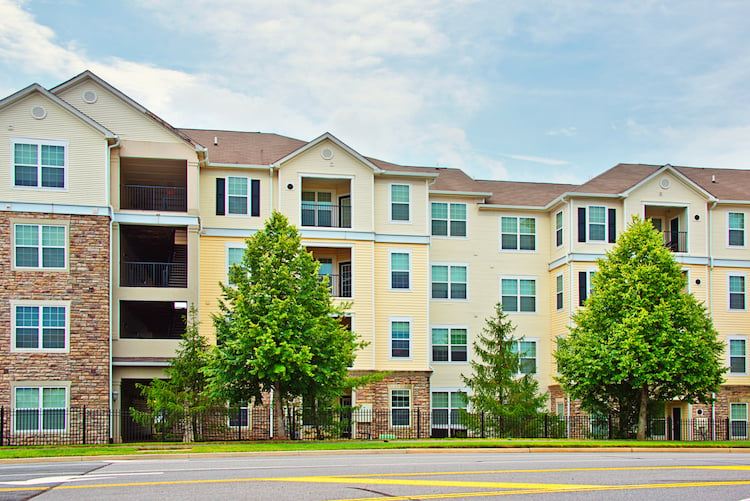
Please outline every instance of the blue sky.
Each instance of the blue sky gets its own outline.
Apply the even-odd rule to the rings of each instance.
[[[476,178],[581,183],[622,161],[707,167],[748,168],[750,155],[750,2],[743,0],[452,0],[265,0],[0,0],[0,95],[5,96],[32,83],[51,87],[88,68],[176,127],[273,132],[309,141],[327,130],[362,154],[401,164],[460,167]]]

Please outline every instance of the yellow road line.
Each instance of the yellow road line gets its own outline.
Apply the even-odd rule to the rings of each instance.
[[[554,491],[562,489],[574,489],[578,490],[599,487],[595,485],[554,484],[542,483],[496,482],[466,481],[415,480],[398,479],[359,478],[340,477],[292,477],[268,479],[268,480],[288,482],[333,483],[365,484],[370,485],[398,485],[421,486],[450,487],[496,488],[519,489],[541,489],[547,491]]]

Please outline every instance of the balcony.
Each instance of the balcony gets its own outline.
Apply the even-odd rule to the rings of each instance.
[[[183,160],[170,160],[143,158],[122,157],[120,164],[120,208],[124,210],[135,210],[169,212],[187,212],[187,163]]]
[[[683,253],[687,252],[687,232],[683,231],[661,231],[664,241],[664,246],[669,249],[673,252],[678,252]]]
[[[158,301],[120,301],[120,327],[119,338],[124,339],[180,339],[185,331],[185,324],[184,317],[186,313],[186,303],[181,303]]]
[[[301,227],[352,228],[351,187],[351,179],[337,179],[306,177],[302,179],[301,200]]]
[[[353,298],[351,249],[347,248],[337,248],[309,247],[308,250],[313,253],[313,257],[321,264],[318,273],[321,280],[327,277],[330,290],[332,296],[338,298]]]
[[[345,205],[326,205],[308,202],[302,202],[301,226],[311,227],[351,228],[351,206]]]
[[[332,297],[351,298],[352,296],[352,282],[351,271],[350,271],[342,275],[332,274],[321,274],[320,277],[328,277],[328,281]]]
[[[129,287],[186,288],[188,281],[187,244],[187,228],[152,226],[120,225],[120,286]]]

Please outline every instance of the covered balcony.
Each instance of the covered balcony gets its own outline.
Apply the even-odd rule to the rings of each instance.
[[[301,201],[301,226],[308,227],[351,228],[351,181],[347,179],[330,179],[309,177],[302,180]]]
[[[120,164],[120,208],[125,210],[130,209],[135,210],[169,212],[187,212],[187,162],[183,160],[171,160],[143,158],[122,157]]]
[[[657,230],[662,234],[665,247],[676,253],[688,253],[687,211],[686,207],[657,206],[650,205],[645,207],[645,219],[649,219]]]
[[[127,287],[187,288],[187,229],[183,227],[120,225],[120,286]]]
[[[315,259],[320,263],[319,275],[322,281],[327,277],[332,296],[338,298],[353,298],[352,275],[351,249],[347,248],[333,248],[311,247],[307,249],[312,252]]]
[[[145,301],[120,301],[120,327],[119,338],[124,339],[180,339],[185,331],[185,323],[184,318],[187,312],[187,302]]]

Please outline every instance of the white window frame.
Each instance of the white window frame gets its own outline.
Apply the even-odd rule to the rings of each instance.
[[[747,311],[747,273],[739,272],[727,272],[727,311],[732,312],[738,312]],[[740,309],[741,308],[731,308],[731,294],[741,294],[738,292],[731,292],[731,277],[739,277],[743,278],[743,289],[742,293],[744,301],[744,307]]]
[[[435,262],[430,264],[430,298],[432,301],[453,302],[469,301],[469,265],[466,263],[442,262]],[[437,282],[440,283],[447,283],[448,289],[448,298],[438,298],[434,297],[432,288],[433,282],[432,275],[433,267],[448,267],[448,278],[447,282]],[[465,298],[451,298],[452,284],[465,283]],[[466,281],[464,282],[452,281],[452,275],[451,273],[453,268],[464,268],[466,273]]]
[[[11,188],[21,190],[35,190],[64,192],[68,191],[69,181],[68,183],[69,163],[68,155],[69,153],[69,142],[67,141],[24,138],[11,138],[10,155]],[[35,145],[37,148],[37,186],[16,186],[15,153],[15,144],[20,144]],[[64,148],[63,183],[63,187],[46,187],[41,185],[42,177],[41,150],[42,146],[60,146]]]
[[[412,390],[407,388],[389,388],[389,423],[390,427],[395,428],[406,428],[411,427],[412,419],[412,414],[411,410],[412,406]],[[393,407],[393,400],[394,392],[407,392],[408,398],[408,407]],[[408,413],[408,424],[394,424],[393,415],[393,411],[397,409],[406,409]]]
[[[439,365],[469,365],[471,358],[471,347],[469,329],[468,325],[439,324],[435,325],[431,325],[429,334],[430,338],[430,357],[431,363]],[[433,329],[446,329],[448,332],[447,350],[448,360],[442,361],[438,361],[434,360]],[[461,361],[461,360],[456,361],[452,360],[452,348],[455,346],[463,346],[461,345],[453,345],[451,335],[453,330],[466,330],[466,341],[465,345],[466,349],[466,360]]]
[[[593,276],[599,271],[597,267],[590,267],[586,269],[587,285],[587,299],[592,296],[595,290],[593,284]]]
[[[248,402],[240,402],[229,406],[230,409],[237,408],[237,413],[233,415],[231,414],[227,416],[227,427],[234,429],[250,429],[252,426],[251,414],[250,413],[251,408]],[[238,420],[238,424],[232,424],[232,419],[236,418]],[[246,422],[243,425],[243,416]]]
[[[746,217],[744,212],[731,211],[727,213],[727,248],[740,249],[746,248],[746,241],[747,243],[745,224]],[[740,229],[730,227],[731,216],[735,214],[742,215],[742,228]],[[743,242],[741,245],[737,245],[731,244],[731,231],[742,231],[742,238]]]
[[[731,402],[729,405],[729,413],[730,439],[748,439],[748,403],[742,402]],[[745,412],[744,419],[733,419],[733,410],[734,406],[744,406]],[[744,435],[734,435],[734,422],[745,422],[744,427],[745,431]]]
[[[555,240],[556,248],[562,247],[564,243],[564,220],[563,211],[561,210],[555,213],[555,234],[554,236]]]
[[[404,316],[388,316],[389,340],[389,346],[388,351],[390,360],[401,360],[405,361],[412,360],[413,354],[413,341],[414,337],[413,332],[413,318]],[[394,322],[402,322],[407,323],[409,327],[408,348],[408,357],[398,356],[393,356],[393,342],[396,340],[393,336],[393,326]],[[398,340],[403,340],[399,338]]]
[[[65,223],[60,223],[50,220],[18,220],[14,219],[11,224],[12,228],[12,256],[13,268],[19,270],[29,271],[33,270],[38,271],[67,271],[69,264],[69,226]],[[36,226],[38,234],[38,242],[37,246],[38,256],[38,266],[19,266],[16,257],[16,252],[18,245],[16,241],[16,230],[17,226]],[[63,248],[64,256],[64,263],[62,267],[43,267],[43,251],[45,248],[42,243],[43,227],[63,227],[65,244]],[[54,249],[60,247],[46,247]]]
[[[533,377],[539,374],[539,362],[540,358],[539,353],[539,338],[535,337],[530,338],[528,337],[524,337],[514,340],[515,351],[519,356],[519,371],[516,376],[523,376],[527,374],[521,371],[521,362],[520,343],[525,342],[534,343],[534,347],[535,355],[533,358],[534,362],[534,372],[527,373]],[[522,357],[525,358],[532,358],[530,357]]]
[[[398,183],[391,183],[388,188],[389,192],[389,215],[388,215],[390,223],[397,224],[410,224],[412,221],[412,206],[413,202],[412,191],[412,187],[410,184]],[[408,191],[408,195],[409,199],[407,203],[408,213],[408,219],[404,220],[399,219],[397,220],[393,219],[393,209],[394,203],[400,204],[404,204],[404,202],[397,202],[393,200],[393,186],[403,186],[407,187]]]
[[[388,283],[389,291],[396,292],[411,292],[413,280],[412,267],[412,254],[411,249],[389,249],[388,258],[388,265],[389,269],[388,278]],[[403,272],[403,270],[393,270],[392,255],[395,254],[404,254],[408,255],[408,271],[407,269],[409,285],[410,286],[402,288],[393,288],[393,275],[394,271],[399,272]]]
[[[12,423],[11,428],[13,434],[59,433],[67,431],[70,417],[70,389],[71,383],[68,381],[11,381],[11,419]],[[38,427],[35,429],[18,429],[17,409],[16,400],[16,390],[25,388],[38,389],[39,401],[39,406],[35,409],[39,410]],[[43,424],[43,404],[42,399],[44,389],[63,389],[65,392],[65,426],[61,428],[44,429]],[[49,408],[54,410],[59,408]],[[30,410],[32,408],[23,408]]]
[[[470,393],[468,388],[448,387],[434,387],[430,389],[430,424],[432,429],[462,430],[467,429],[465,425],[454,423],[452,418],[454,409],[463,409],[469,411],[470,403],[469,399]],[[434,407],[434,397],[433,399],[435,393],[448,393],[448,407]],[[447,417],[447,424],[436,424],[433,420],[435,410],[448,410]],[[453,407],[453,394],[461,393],[465,394],[467,398],[466,407]]]
[[[727,374],[729,376],[748,376],[748,336],[740,335],[727,335],[727,365],[728,369]],[[744,342],[744,354],[737,356],[744,359],[744,372],[731,372],[731,360],[733,357],[731,353],[731,345],[732,341],[740,341]]]
[[[225,216],[234,217],[250,217],[251,190],[251,179],[246,176],[226,176],[225,203]],[[234,195],[230,194],[230,179],[240,179],[245,181],[245,187],[246,193],[244,196],[245,200],[244,213],[234,213],[230,211],[230,197],[240,197],[240,195]]]
[[[230,281],[229,274],[229,268],[233,263],[230,259],[230,250],[239,249],[244,252],[246,245],[238,243],[225,243],[225,284],[229,286],[236,286]]]
[[[41,301],[19,300],[10,300],[11,314],[11,352],[18,353],[70,353],[70,334],[71,330],[70,319],[70,301]],[[34,307],[39,308],[38,327],[38,337],[39,347],[33,348],[17,347],[17,338],[16,334],[17,322],[17,307]],[[43,348],[43,308],[46,307],[64,308],[65,314],[64,348]]]
[[[555,299],[556,311],[563,311],[565,307],[564,281],[564,273],[560,273],[555,276]]]
[[[535,253],[538,251],[538,230],[537,218],[533,216],[506,216],[508,215],[499,217],[499,232],[500,236],[499,247],[500,252]],[[534,249],[521,249],[521,236],[527,236],[531,234],[527,233],[521,233],[521,219],[529,219],[534,221],[534,231],[533,235],[534,241]],[[507,233],[503,231],[503,224],[502,222],[504,218],[516,220],[516,233]],[[516,248],[503,248],[503,236],[504,234],[515,235],[516,239]]]
[[[499,282],[500,302],[502,305],[503,291],[502,284],[504,280],[515,280],[517,283],[517,310],[513,311],[502,309],[506,313],[511,314],[534,315],[539,313],[538,295],[538,285],[539,281],[537,276],[523,276],[505,275],[499,277]],[[521,300],[520,281],[522,280],[534,282],[534,311],[521,311]],[[532,297],[530,296],[522,295],[525,297]]]
[[[608,243],[609,225],[609,216],[608,212],[609,208],[606,206],[600,205],[590,205],[586,207],[586,241],[593,243]],[[602,208],[604,211],[604,220],[603,224],[604,228],[604,235],[602,239],[591,239],[591,224],[601,225],[603,223],[591,223],[591,208]]]
[[[434,201],[430,203],[430,230],[432,238],[447,239],[445,238],[456,239],[468,239],[468,208],[466,203],[448,202],[436,202]],[[446,222],[446,235],[436,235],[432,230],[432,223],[437,220]],[[441,218],[436,218],[432,215],[433,206],[438,204],[446,206],[447,215],[445,219]],[[464,219],[454,219],[452,216],[452,206],[463,206],[465,215]],[[452,230],[452,222],[458,222],[462,221],[464,224],[464,235],[453,235]]]

